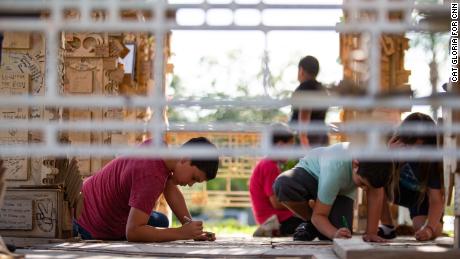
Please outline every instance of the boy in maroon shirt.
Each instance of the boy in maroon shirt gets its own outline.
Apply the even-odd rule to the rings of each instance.
[[[185,186],[210,180],[215,178],[219,162],[218,155],[211,158],[201,159],[186,158],[178,159],[163,159],[122,157],[114,159],[94,175],[85,180],[82,189],[84,200],[82,213],[73,224],[74,235],[79,234],[84,239],[123,240],[138,242],[157,242],[192,239],[199,240],[215,240],[215,234],[203,232],[203,225],[201,221],[190,221],[191,217],[186,205],[184,198],[177,185]],[[162,193],[174,213],[183,225],[177,228],[168,228],[169,224],[167,217],[160,213],[152,211],[155,203]],[[216,148],[211,142],[203,137],[189,139],[182,147],[201,146]]]

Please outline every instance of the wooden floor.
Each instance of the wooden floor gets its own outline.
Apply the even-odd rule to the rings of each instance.
[[[309,242],[292,241],[292,238],[263,238],[241,237],[223,237],[214,242],[179,241],[164,243],[140,243],[118,242],[64,242],[60,240],[41,240],[11,239],[5,238],[7,242],[13,243],[20,248],[15,252],[24,255],[28,258],[38,259],[45,258],[89,258],[93,259],[110,258],[281,258],[315,258],[319,259],[356,258],[391,258],[404,259],[410,256],[414,259],[435,258],[460,258],[460,250],[451,249],[453,240],[449,238],[442,238],[434,242],[417,242],[411,237],[397,239],[391,242],[383,244],[374,244],[364,243],[359,235],[349,240],[339,240],[332,242],[317,241]]]

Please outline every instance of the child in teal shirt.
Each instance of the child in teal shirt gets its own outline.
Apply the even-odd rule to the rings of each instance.
[[[363,237],[365,241],[381,242],[385,240],[377,235],[377,230],[384,194],[384,187],[390,182],[393,166],[391,162],[361,161],[359,162],[346,155],[342,157],[320,156],[307,156],[301,159],[295,168],[282,173],[275,182],[274,187],[275,193],[280,202],[301,218],[307,222],[300,226],[300,230],[307,233],[298,239],[311,240],[317,237],[321,239],[346,238],[351,238],[351,229],[342,224],[344,216],[348,226],[352,226],[353,207],[356,188],[361,187],[367,191],[368,201],[368,224],[366,233]],[[314,152],[339,153],[346,153],[349,143],[340,143],[330,146],[313,149]]]

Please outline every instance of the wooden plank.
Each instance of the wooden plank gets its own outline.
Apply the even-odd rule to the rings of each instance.
[[[69,250],[78,251],[76,250],[122,254],[130,254],[134,253],[138,255],[150,256],[182,257],[185,255],[188,257],[198,258],[241,257],[245,258],[252,257],[260,258],[260,256],[272,249],[270,246],[255,247],[255,246],[246,247],[245,244],[228,246],[219,246],[214,242],[193,242],[186,246],[180,246],[173,242],[165,244],[145,243],[115,242],[105,242],[101,243],[66,243],[54,246],[54,250],[60,248],[64,250],[68,249]]]
[[[327,251],[316,252],[313,254],[312,259],[336,259],[338,258],[333,251],[329,250],[325,250]]]
[[[365,251],[364,250],[352,252],[348,258],[359,259],[369,258],[376,259],[397,259],[406,258],[429,259],[458,259],[460,256],[460,251],[451,249],[442,248],[435,246],[426,246],[421,249],[416,250],[414,249],[376,249]]]
[[[10,32],[6,31],[4,33],[3,48],[8,49],[30,49],[31,45],[31,36],[30,32]]]
[[[32,230],[32,216],[33,212],[32,207],[32,200],[6,200],[0,210],[0,229],[7,229],[28,230]]]
[[[339,258],[332,252],[330,247],[325,247],[313,245],[304,245],[302,246],[288,246],[275,249],[269,249],[260,256],[263,258],[281,258],[304,259],[308,258],[335,259]]]
[[[367,251],[373,249],[373,247],[367,243],[363,241],[361,237],[360,237],[355,236],[350,239],[334,239],[333,242],[333,250],[338,257],[342,259],[351,258],[355,258],[350,256],[353,254],[359,251]]]
[[[397,259],[406,258],[429,259],[460,258],[460,250],[446,248],[431,244],[422,243],[414,241],[413,248],[409,243],[404,244],[396,241],[396,246],[392,246],[394,242],[380,244],[378,243],[367,243],[363,241],[361,237],[354,237],[350,239],[334,239],[333,251],[342,259],[349,259],[347,258],[360,259],[370,258],[377,259],[390,258]]]
[[[62,239],[42,238],[22,237],[2,237],[6,243],[15,245],[17,247],[30,247],[43,244],[62,243],[66,241]]]
[[[0,94],[5,95],[17,95],[28,94],[29,92],[29,74],[23,73],[19,73],[8,71],[0,71]]]

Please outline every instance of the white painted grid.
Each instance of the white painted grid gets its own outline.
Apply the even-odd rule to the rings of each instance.
[[[165,106],[198,106],[203,108],[219,106],[235,107],[270,108],[282,107],[291,104],[298,107],[313,108],[323,108],[334,106],[363,109],[376,107],[409,108],[413,105],[429,105],[450,108],[460,108],[459,97],[455,95],[435,96],[417,99],[399,96],[393,97],[383,97],[379,95],[380,53],[378,39],[381,34],[411,31],[438,31],[440,28],[414,22],[408,15],[401,22],[388,21],[388,11],[401,11],[410,15],[415,10],[431,10],[448,12],[449,5],[416,4],[412,1],[394,1],[380,0],[372,1],[354,0],[342,5],[316,4],[270,4],[262,2],[255,4],[239,4],[234,1],[226,4],[216,4],[205,2],[198,4],[170,4],[165,1],[82,0],[78,1],[49,0],[45,1],[7,1],[0,1],[0,9],[4,12],[17,12],[44,11],[50,14],[48,19],[29,18],[1,18],[0,23],[0,30],[17,31],[38,31],[46,34],[47,47],[45,88],[47,93],[43,96],[0,96],[1,107],[34,106],[63,107],[151,107],[154,112],[152,118],[147,124],[128,122],[109,121],[97,122],[86,121],[72,122],[9,121],[1,119],[0,128],[39,129],[47,134],[43,144],[0,145],[0,155],[22,155],[35,156],[67,154],[72,155],[95,155],[100,156],[120,154],[166,156],[176,157],[185,155],[208,156],[212,150],[204,149],[179,150],[166,148],[161,141],[155,141],[153,146],[142,148],[82,145],[67,146],[57,143],[55,136],[59,130],[72,129],[92,131],[121,130],[143,130],[150,131],[155,140],[159,140],[165,129],[160,115]],[[265,32],[284,30],[314,30],[367,33],[370,37],[369,54],[370,79],[367,94],[363,96],[333,96],[325,98],[309,95],[295,100],[287,99],[282,100],[249,98],[241,100],[166,100],[163,90],[163,40],[167,32],[173,30],[253,30]],[[156,38],[156,48],[154,64],[155,89],[146,96],[127,97],[117,96],[60,96],[58,86],[58,75],[56,69],[49,69],[57,66],[57,36],[60,31],[89,31],[101,32],[143,31],[152,33]],[[283,25],[267,25],[262,21],[257,25],[239,25],[234,22],[227,25],[212,25],[205,22],[201,25],[181,25],[165,16],[165,10],[201,9],[205,12],[216,8],[234,11],[241,9],[254,9],[259,11],[276,10],[344,9],[350,12],[350,21],[335,26]],[[214,130],[225,129],[258,131],[262,133],[262,145],[258,148],[237,148],[219,149],[219,155],[235,156],[244,155],[258,156],[267,155],[281,157],[297,157],[301,154],[320,155],[309,150],[294,147],[286,150],[275,149],[270,143],[272,132],[266,125],[249,125],[236,127],[221,123],[214,123],[208,127],[200,125],[170,125],[169,130]],[[375,141],[370,141],[367,145],[353,149],[346,154],[358,157],[384,159],[389,158],[406,159],[425,158],[460,157],[460,151],[455,148],[431,149],[391,150]],[[392,132],[395,126],[381,123],[351,123],[341,127],[342,133],[365,132],[371,140]],[[154,18],[146,21],[124,21],[118,14],[125,9],[147,10],[154,14]],[[428,131],[458,133],[460,125],[451,124],[432,129],[419,125],[413,125],[417,130]],[[377,11],[377,21],[358,21],[355,14],[364,11]],[[82,15],[79,21],[64,19],[62,12],[67,9],[78,9]],[[108,11],[107,20],[91,21],[90,12],[95,9],[102,9]],[[309,129],[323,131],[330,129],[312,124],[292,126],[295,130]]]

